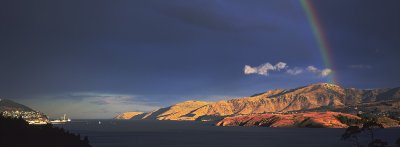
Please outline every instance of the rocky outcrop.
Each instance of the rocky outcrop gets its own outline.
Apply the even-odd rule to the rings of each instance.
[[[257,114],[242,116],[228,117],[220,121],[215,125],[220,126],[245,126],[268,127],[302,127],[335,128],[346,128],[349,126],[341,122],[337,117],[340,116],[344,116],[350,119],[358,120],[362,119],[353,115],[343,113],[335,112],[306,112],[308,113],[285,114]]]

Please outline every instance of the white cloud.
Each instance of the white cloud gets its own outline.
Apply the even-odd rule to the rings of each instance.
[[[328,68],[324,69],[320,72],[320,76],[322,77],[325,77],[331,74],[332,72],[332,70]]]
[[[267,76],[269,71],[279,71],[283,69],[287,68],[287,64],[283,62],[278,62],[277,64],[273,65],[272,64],[267,62],[267,63],[261,65],[256,67],[252,67],[248,65],[245,65],[244,69],[244,73],[247,74],[257,74]]]
[[[252,74],[257,73],[257,68],[254,67],[254,68],[248,65],[245,65],[244,69],[244,73],[247,74]]]
[[[258,72],[257,73],[261,75],[268,75],[268,71],[271,70],[275,70],[275,68],[272,64],[268,63],[264,64],[258,67],[257,70]]]
[[[278,70],[285,69],[287,66],[287,64],[283,62],[280,62],[275,65],[276,70]]]
[[[312,66],[308,66],[307,69],[307,71],[314,73],[318,72],[318,69],[314,66],[310,65]]]
[[[294,68],[289,68],[289,66],[284,62],[278,62],[277,64],[273,65],[271,63],[267,62],[267,63],[260,65],[256,67],[252,67],[249,65],[245,65],[243,71],[244,69],[244,74],[248,75],[249,74],[256,74],[261,75],[268,76],[269,72],[274,71],[279,71],[283,70],[286,71],[287,74],[294,75],[298,75],[304,72],[305,71],[307,71],[317,75],[320,77],[325,77],[333,73],[332,69],[327,68],[323,69],[319,69],[316,67],[312,65],[308,66],[305,68],[296,67]]]
[[[326,68],[321,70],[317,68],[314,66],[311,65],[307,67],[306,70],[312,73],[314,73],[321,77],[325,77],[331,74],[332,73],[332,69]]]
[[[286,70],[287,73],[291,75],[297,75],[302,73],[303,71],[303,69],[297,67],[295,68]]]

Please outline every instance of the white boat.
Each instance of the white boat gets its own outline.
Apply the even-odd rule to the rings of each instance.
[[[50,121],[50,123],[55,124],[63,124],[71,121],[71,119],[70,118],[66,119],[66,115],[65,113],[62,119],[59,119]]]
[[[48,123],[44,121],[40,121],[36,120],[37,121],[29,121],[27,122],[31,125],[45,125]]]

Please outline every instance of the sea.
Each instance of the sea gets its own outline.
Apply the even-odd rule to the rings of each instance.
[[[116,120],[110,119],[108,120],[75,120],[66,124],[55,125],[55,127],[63,128],[68,131],[82,136],[88,136],[90,143],[93,147],[351,147],[355,145],[350,141],[341,140],[341,136],[346,129],[316,128],[276,128],[254,127],[226,127],[214,126],[215,122],[181,121],[134,120]],[[394,141],[400,137],[400,128],[393,128],[391,129],[380,129],[375,131],[376,138],[380,138],[389,142],[389,146],[395,146]]]

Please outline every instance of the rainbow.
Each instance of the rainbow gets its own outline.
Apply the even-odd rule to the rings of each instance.
[[[300,0],[302,6],[304,10],[311,25],[311,28],[316,39],[318,43],[320,53],[321,53],[324,63],[326,67],[332,70],[332,75],[331,73],[328,77],[328,82],[331,83],[337,84],[337,81],[335,77],[335,71],[333,67],[331,48],[328,41],[322,26],[321,20],[320,22],[316,9],[312,3],[311,0]]]

